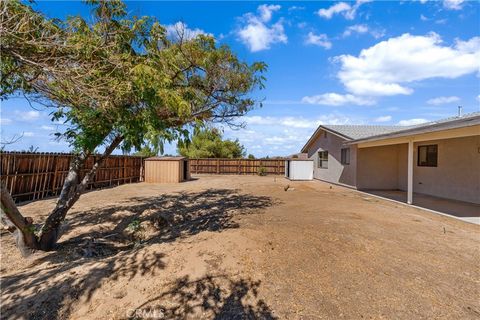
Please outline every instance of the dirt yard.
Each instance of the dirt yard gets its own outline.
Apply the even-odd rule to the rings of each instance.
[[[1,236],[1,319],[213,319],[480,319],[480,226],[382,200],[347,189],[316,181],[294,183],[279,177],[199,176],[197,180],[174,185],[131,184],[84,194],[70,213],[57,251],[37,254],[27,260],[22,259],[5,232]],[[55,203],[52,199],[24,204],[20,210],[40,222]]]

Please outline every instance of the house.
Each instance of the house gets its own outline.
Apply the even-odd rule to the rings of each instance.
[[[406,200],[411,205],[414,193],[480,204],[480,112],[459,116],[409,127],[391,126],[348,125],[320,125],[302,149],[301,152],[308,154],[308,158],[314,160],[314,178],[333,183],[345,185],[361,190],[400,190],[406,192]]]

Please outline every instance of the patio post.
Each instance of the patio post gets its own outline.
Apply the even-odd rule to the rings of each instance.
[[[408,146],[408,171],[407,176],[408,174],[407,185],[407,203],[412,205],[413,201],[413,163],[414,159],[413,158],[413,141],[409,139]]]

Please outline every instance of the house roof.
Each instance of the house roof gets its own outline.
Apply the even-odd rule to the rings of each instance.
[[[473,113],[466,114],[460,117],[451,117],[418,125],[406,127],[404,127],[400,130],[388,133],[361,138],[350,141],[350,145],[351,144],[362,142],[380,140],[385,139],[401,137],[412,135],[439,131],[459,128],[477,125],[480,125],[480,112],[475,112]],[[479,132],[480,135],[480,129]]]
[[[329,132],[343,138],[353,144],[359,142],[378,140],[388,138],[404,136],[421,133],[430,132],[455,128],[478,124],[480,124],[480,112],[475,112],[459,117],[452,117],[413,126],[393,126],[371,125],[320,125],[304,146],[301,152],[306,152],[307,147],[314,141],[322,130]]]

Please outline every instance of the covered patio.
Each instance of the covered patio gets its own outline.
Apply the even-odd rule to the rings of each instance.
[[[462,220],[480,225],[480,205],[478,204],[432,196],[418,193],[413,193],[414,205],[423,208],[458,218]],[[399,190],[369,190],[368,193],[384,198],[404,203],[407,203],[407,192]]]
[[[480,125],[478,119],[465,119],[459,118],[458,121],[437,124],[426,128],[421,127],[408,129],[392,134],[387,134],[367,139],[358,140],[351,142],[358,148],[357,159],[357,175],[356,179],[357,189],[376,195],[462,218],[466,221],[480,223]]]

